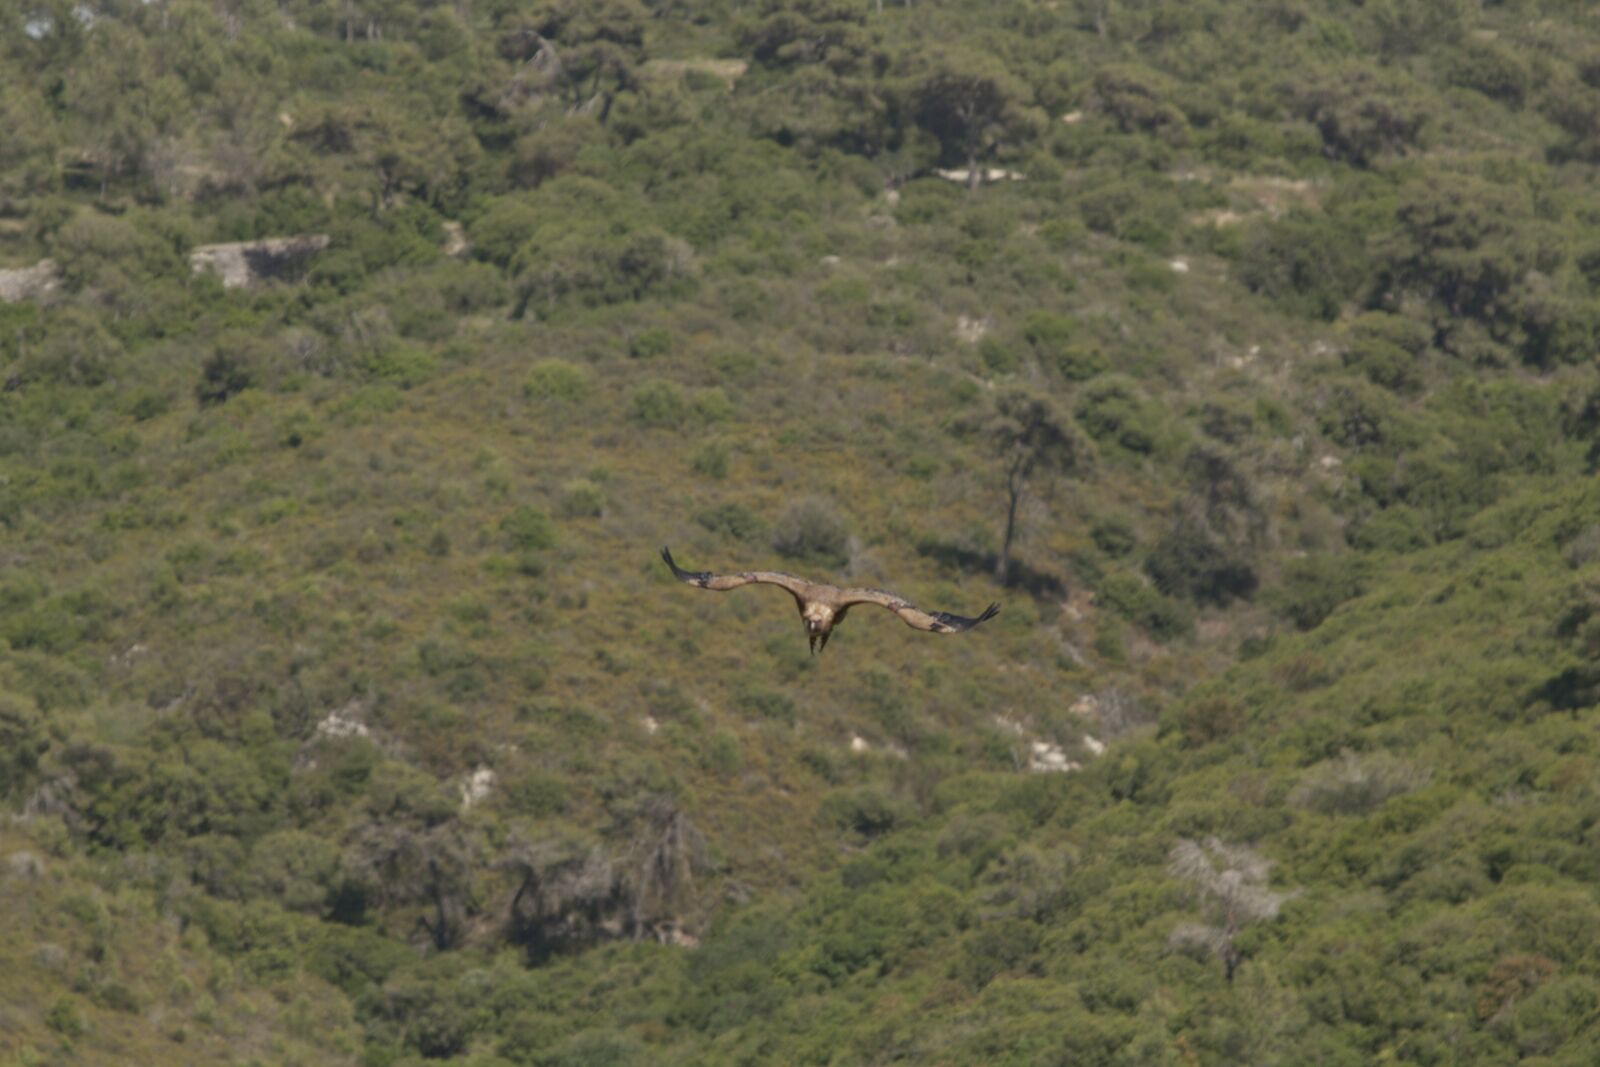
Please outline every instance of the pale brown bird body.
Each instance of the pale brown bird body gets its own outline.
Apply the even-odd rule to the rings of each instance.
[[[969,618],[941,612],[927,613],[895,594],[871,588],[846,588],[814,582],[781,572],[755,571],[723,575],[686,571],[677,566],[666,547],[661,550],[662,558],[679,580],[704,589],[724,591],[755,583],[776,585],[788,591],[795,600],[807,632],[813,654],[824,649],[832,630],[842,622],[850,608],[857,604],[874,604],[887,608],[913,628],[931,633],[958,633],[972,628],[998,614],[999,604],[993,603],[977,617]]]

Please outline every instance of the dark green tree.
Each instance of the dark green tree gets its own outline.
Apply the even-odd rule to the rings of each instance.
[[[995,570],[996,580],[1004,585],[1008,579],[1019,506],[1033,477],[1057,474],[1078,475],[1086,471],[1092,459],[1091,446],[1048,395],[1016,387],[998,394],[981,430],[1001,459],[1007,497],[1007,509],[1001,548]]]
[[[592,116],[604,124],[619,93],[638,88],[640,66],[644,59],[644,30],[650,14],[637,0],[558,0],[535,11],[530,28],[535,36],[528,38],[541,49],[549,46],[546,68],[570,111]]]
[[[1192,448],[1182,464],[1187,489],[1176,505],[1171,527],[1152,548],[1144,564],[1147,572],[1163,594],[1187,597],[1203,604],[1225,605],[1235,598],[1252,596],[1259,582],[1253,558],[1266,537],[1266,520],[1249,477],[1234,458],[1207,445]]]
[[[926,73],[916,80],[908,93],[913,120],[940,143],[945,163],[965,165],[969,190],[975,190],[981,181],[980,163],[993,157],[1002,148],[1018,141],[1037,129],[1036,116],[1028,110],[1029,90],[997,58],[984,52],[944,53],[933,58]]]

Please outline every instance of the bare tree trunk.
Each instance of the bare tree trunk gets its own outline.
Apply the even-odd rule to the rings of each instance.
[[[975,192],[979,185],[979,174],[977,166],[977,155],[975,151],[969,150],[968,157],[968,164],[967,187],[969,193]]]
[[[1015,530],[1015,521],[1022,489],[1022,480],[1014,474],[1008,480],[1008,490],[1009,496],[1007,517],[1001,549],[996,569],[996,581],[1003,587],[1007,584],[1009,568],[1009,558]]]

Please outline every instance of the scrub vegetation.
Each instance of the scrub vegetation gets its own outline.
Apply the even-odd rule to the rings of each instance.
[[[0,1043],[0,1065],[174,1063],[515,1067],[778,1064],[1544,1064],[1600,1063],[1600,174],[1600,19],[1577,0],[1094,0],[393,2],[0,0]],[[787,596],[759,587],[714,596],[674,582],[656,553],[665,544],[695,570],[777,569],[892,589],[931,611],[1005,610],[972,634],[933,638],[863,606],[814,659]]]

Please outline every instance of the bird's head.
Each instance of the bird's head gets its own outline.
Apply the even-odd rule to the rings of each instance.
[[[833,611],[824,605],[814,603],[807,606],[801,615],[806,629],[813,654],[825,646],[834,621]]]

